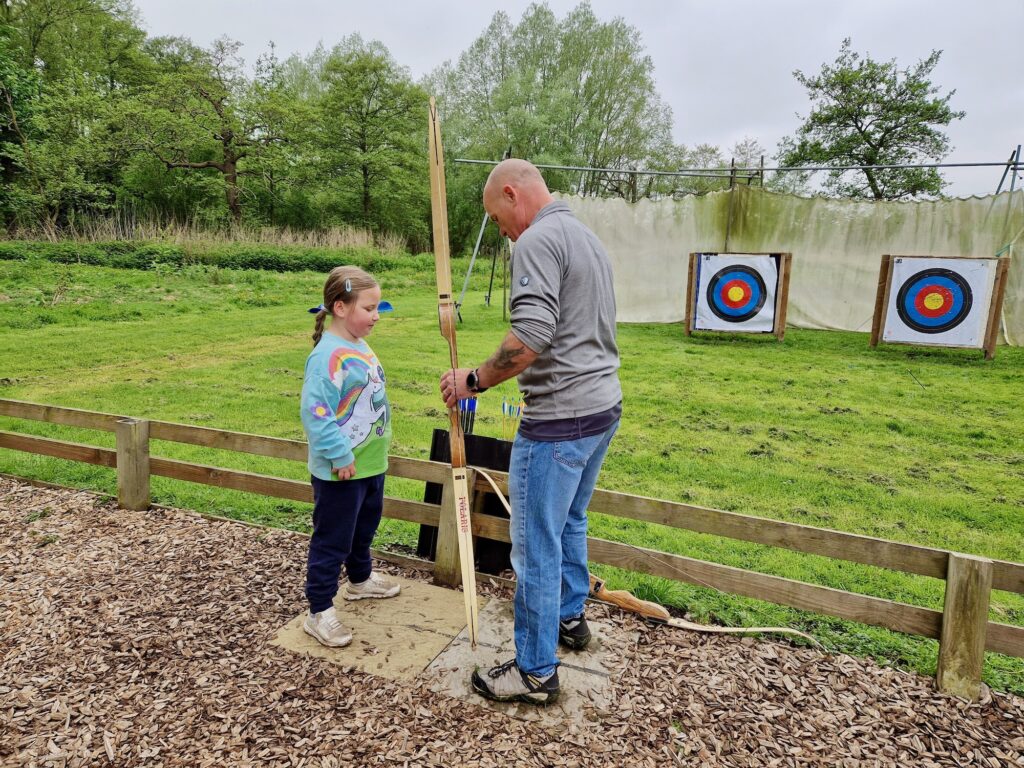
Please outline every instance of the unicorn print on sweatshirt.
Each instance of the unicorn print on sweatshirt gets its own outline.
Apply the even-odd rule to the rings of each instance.
[[[372,353],[368,354],[348,347],[338,347],[331,355],[328,362],[328,373],[331,381],[339,389],[340,399],[335,415],[335,421],[344,435],[348,438],[353,449],[362,444],[374,431],[378,437],[383,435],[390,418],[389,406],[385,391],[385,379],[383,370]]]

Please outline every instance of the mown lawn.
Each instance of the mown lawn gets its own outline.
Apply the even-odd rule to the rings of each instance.
[[[599,482],[604,488],[1009,560],[1024,561],[1024,416],[1019,405],[1024,377],[1024,349],[1000,347],[995,361],[985,362],[978,351],[885,346],[870,351],[865,334],[789,330],[784,345],[763,337],[685,337],[678,325],[627,325],[619,328],[626,413]],[[306,272],[284,274],[193,266],[140,271],[0,260],[0,396],[24,400],[292,438],[302,438],[296,405],[313,321],[306,308],[319,303],[323,275]],[[426,458],[432,430],[447,423],[435,386],[448,354],[437,328],[433,274],[409,266],[378,275],[396,311],[381,322],[370,340],[386,367],[395,420],[394,454]],[[597,536],[941,610],[942,582],[783,550],[595,515],[591,532]],[[605,570],[613,585],[686,608],[698,620],[753,624],[785,623],[807,629],[830,647],[933,674],[937,643],[695,587]],[[291,528],[309,529],[306,505],[154,478],[155,501]],[[480,363],[504,333],[499,281],[491,307],[484,306],[488,269],[479,267],[463,309],[458,348],[465,363]],[[112,470],[0,450],[0,472],[110,492],[115,488]],[[302,464],[158,442],[157,454],[304,480]],[[0,418],[0,428],[111,447],[112,434]],[[984,678],[994,687],[1024,694],[1024,661],[989,653]],[[501,388],[481,397],[476,433],[501,436]],[[992,620],[1024,626],[1024,596],[993,591]],[[415,543],[416,527],[387,520],[380,531],[381,543]],[[423,484],[393,479],[388,494],[417,499]],[[468,262],[454,261],[456,291]]]

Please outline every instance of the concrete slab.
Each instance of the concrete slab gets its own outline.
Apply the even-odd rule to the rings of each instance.
[[[561,663],[559,677],[562,691],[558,702],[545,708],[524,703],[518,704],[490,702],[472,691],[470,684],[471,673],[477,668],[485,669],[514,657],[513,610],[511,602],[494,600],[480,610],[480,625],[478,648],[472,651],[465,630],[433,660],[420,677],[431,690],[520,719],[540,722],[549,727],[562,728],[584,725],[599,727],[602,715],[612,710],[614,680],[621,673],[625,650],[637,640],[637,633],[624,630],[610,623],[589,621],[594,638],[586,651],[576,652],[559,649]]]
[[[462,592],[396,576],[388,575],[402,585],[402,593],[395,598],[348,601],[340,595],[334,600],[339,618],[353,633],[353,642],[345,648],[329,648],[320,644],[302,630],[305,613],[295,618],[279,630],[272,643],[288,650],[324,658],[333,663],[389,678],[411,680],[419,674],[451,643],[453,638],[465,629],[465,612]],[[486,609],[487,598],[478,597],[481,612]]]

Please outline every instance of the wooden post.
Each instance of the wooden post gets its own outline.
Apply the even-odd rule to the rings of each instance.
[[[990,306],[990,312],[987,323],[984,347],[985,359],[989,360],[994,359],[1001,321],[1001,315],[1009,267],[1009,258],[1004,256],[997,260],[996,275],[993,284],[993,291]]]
[[[434,581],[438,584],[451,587],[458,587],[462,582],[459,537],[455,506],[455,499],[452,476],[448,476],[445,480],[442,490],[439,521],[437,533],[434,569]],[[475,475],[472,470],[467,469],[467,483],[471,496],[471,502],[476,493],[474,489]]]
[[[695,308],[696,287],[695,282],[697,272],[696,265],[698,254],[691,251],[689,260],[688,273],[688,280],[686,292],[686,301],[684,327],[684,334],[689,337],[692,333],[695,318],[694,314]]]
[[[735,184],[736,174],[734,157],[731,162],[732,165],[730,173],[729,184],[729,198],[727,212],[727,220],[723,250],[724,253],[729,253],[729,243],[733,213],[733,206],[736,193]]]
[[[782,253],[777,256],[780,279],[776,298],[775,319],[775,336],[780,343],[784,340],[789,293],[790,273],[792,253]]]
[[[149,439],[150,423],[146,420],[128,418],[118,420],[115,427],[116,442],[118,503],[121,508],[138,511],[148,509],[150,502],[150,468]]]
[[[887,254],[882,256],[881,260],[870,342],[869,347],[877,347],[884,329],[884,318],[888,303],[888,296],[890,289],[890,279],[892,264],[892,257]]]
[[[991,560],[975,556],[951,553],[949,557],[936,681],[939,688],[943,692],[973,700],[979,698],[989,607],[993,564]]]

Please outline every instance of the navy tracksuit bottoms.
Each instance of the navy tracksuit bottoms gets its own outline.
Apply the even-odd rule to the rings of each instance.
[[[363,478],[328,482],[311,475],[314,498],[313,525],[307,564],[306,594],[311,612],[318,613],[331,607],[337,593],[341,567],[345,565],[350,583],[360,583],[369,578],[372,570],[370,547],[382,516],[385,474]]]

